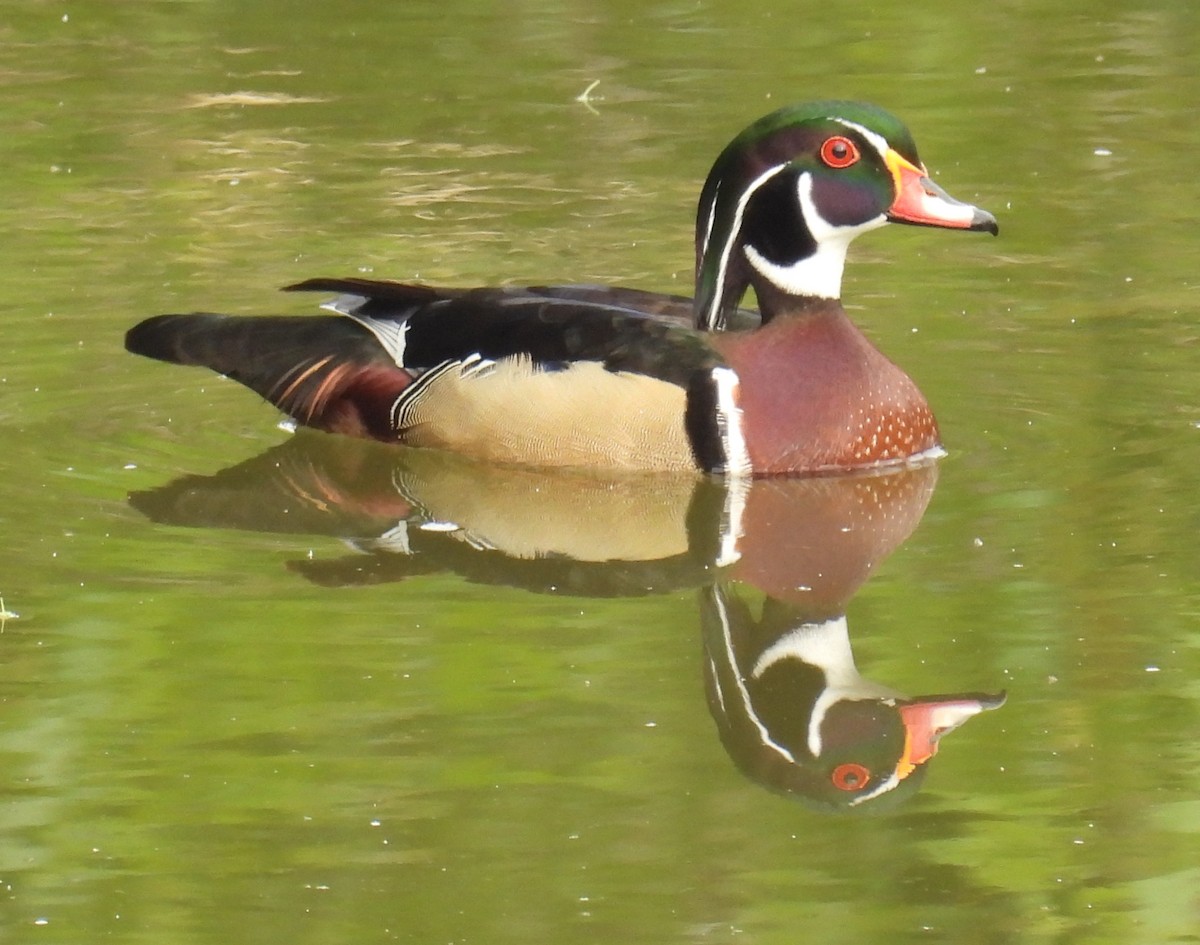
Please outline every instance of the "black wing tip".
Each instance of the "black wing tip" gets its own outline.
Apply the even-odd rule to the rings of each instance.
[[[283,286],[280,291],[289,292],[318,291],[341,291],[333,286],[344,284],[347,280],[322,277],[316,277],[303,280],[299,282]]]
[[[227,317],[210,313],[189,313],[185,314],[162,314],[147,318],[127,330],[124,341],[126,350],[131,353],[159,360],[181,363],[179,344],[181,339],[199,326],[213,323]]]
[[[170,324],[179,318],[179,315],[165,314],[146,318],[126,331],[124,343],[126,350],[134,354],[161,359]]]
[[[420,284],[358,278],[315,277],[281,287],[283,292],[301,292],[316,291],[355,295],[374,299],[414,303],[439,299],[453,292]]]

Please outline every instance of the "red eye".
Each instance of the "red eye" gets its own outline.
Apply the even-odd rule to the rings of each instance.
[[[861,764],[853,763],[846,763],[838,766],[832,772],[831,779],[834,786],[843,791],[857,791],[866,786],[870,779],[870,771]]]
[[[849,138],[842,136],[833,136],[823,143],[820,150],[820,156],[823,162],[831,168],[840,169],[848,167],[856,163],[860,157],[860,153],[856,144]]]

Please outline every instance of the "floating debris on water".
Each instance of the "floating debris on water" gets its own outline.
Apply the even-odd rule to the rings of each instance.
[[[18,612],[8,610],[6,606],[2,595],[0,595],[0,632],[3,632],[4,627],[8,620],[18,620],[20,616]]]

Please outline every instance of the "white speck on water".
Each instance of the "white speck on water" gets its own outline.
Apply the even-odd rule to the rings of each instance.
[[[1150,664],[1145,667],[1145,672],[1150,673],[1156,673],[1161,671],[1157,665]]]
[[[1093,153],[1095,156],[1099,156],[1104,157],[1111,156],[1113,152],[1107,148],[1099,147],[1094,149]]]

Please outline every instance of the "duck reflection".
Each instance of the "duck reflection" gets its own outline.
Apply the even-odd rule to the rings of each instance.
[[[746,604],[721,585],[706,589],[703,618],[708,704],[727,752],[745,774],[768,787],[791,794],[819,807],[847,810],[901,800],[916,791],[941,737],[977,713],[1003,705],[1005,695],[977,693],[906,698],[890,688],[862,677],[856,668],[844,614],[817,621],[804,617],[801,608],[768,597],[757,620]]]
[[[932,465],[872,475],[723,482],[697,476],[627,475],[485,467],[453,455],[391,448],[303,433],[251,460],[209,476],[188,476],[129,497],[132,505],[153,520],[168,524],[338,536],[351,553],[331,560],[299,559],[288,566],[321,585],[375,584],[449,570],[471,581],[583,596],[633,596],[699,587],[707,701],[723,745],[740,770],[758,783],[827,810],[865,810],[912,795],[944,735],[972,716],[1003,704],[1004,694],[966,693],[909,698],[861,676],[855,666],[846,617],[847,603],[876,567],[915,530],[933,493],[937,472]]]
[[[854,810],[894,803],[915,793],[942,736],[980,712],[1002,706],[1005,694],[963,693],[910,698],[859,675],[853,656],[846,614],[849,601],[882,560],[907,539],[921,519],[936,485],[935,465],[868,476],[754,482],[746,500],[736,568],[738,583],[714,582],[703,591],[702,616],[707,698],[724,746],[739,768],[754,780],[824,808]],[[749,585],[766,593],[757,617],[737,589]]]

